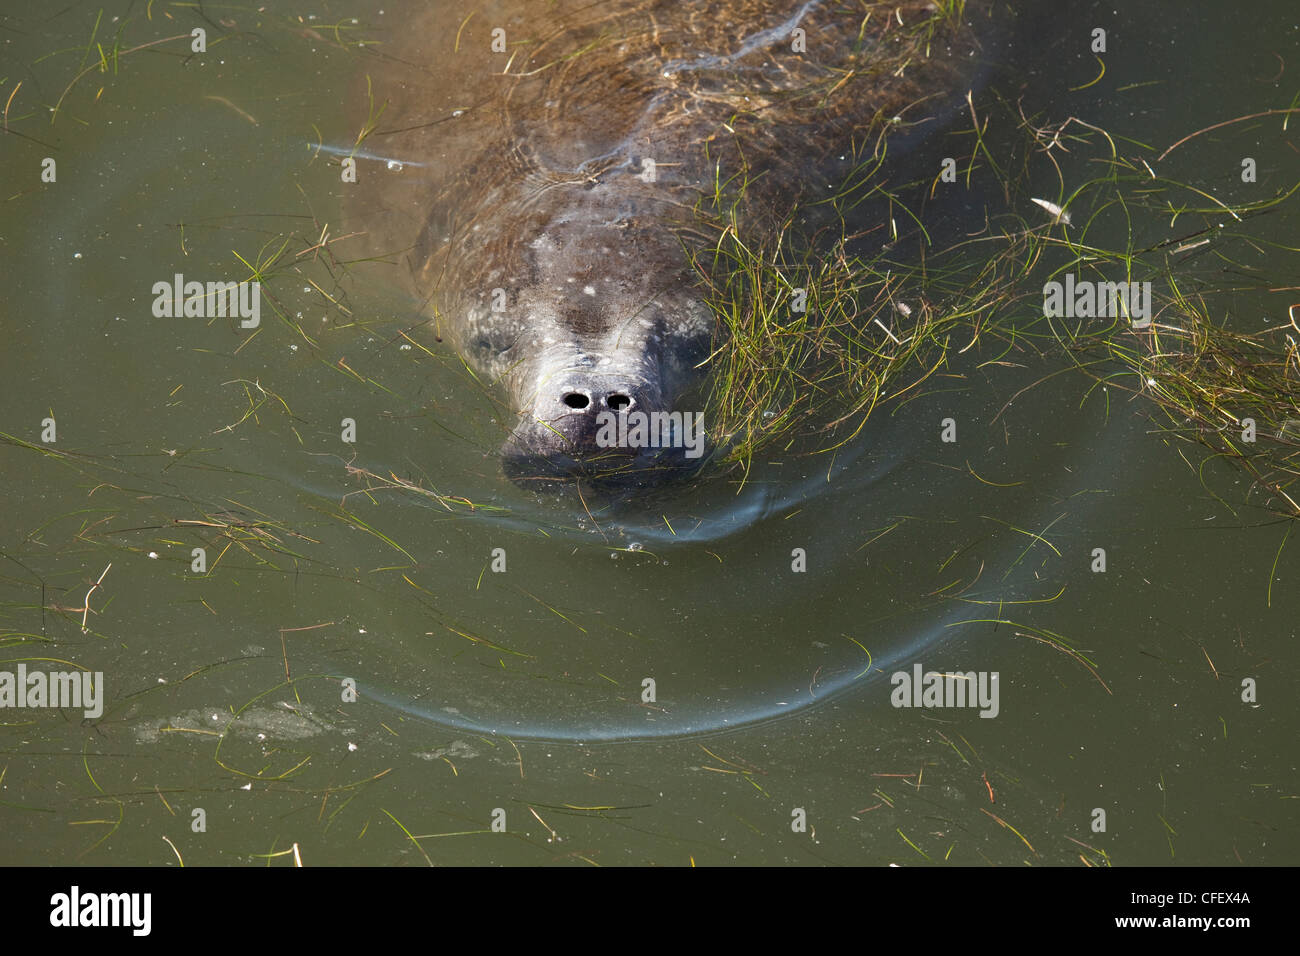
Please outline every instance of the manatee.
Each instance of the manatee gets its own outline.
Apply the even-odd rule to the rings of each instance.
[[[383,46],[378,68],[369,72],[369,119],[360,148],[387,161],[362,165],[353,191],[356,225],[406,273],[437,339],[456,349],[470,367],[499,385],[520,417],[501,448],[503,470],[515,482],[576,477],[639,485],[688,470],[701,460],[689,429],[667,413],[699,411],[700,384],[721,330],[703,296],[690,252],[709,248],[698,207],[743,182],[746,226],[777,231],[808,198],[819,198],[889,131],[918,130],[965,95],[973,50],[969,32],[928,2],[871,3],[864,0],[558,0],[481,4],[405,26]],[[601,426],[639,417],[657,427],[612,433]]]

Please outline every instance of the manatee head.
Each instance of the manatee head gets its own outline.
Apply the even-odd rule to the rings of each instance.
[[[704,460],[705,430],[697,393],[715,326],[711,312],[702,300],[679,241],[671,231],[599,209],[566,210],[516,244],[518,268],[513,275],[499,272],[484,285],[503,280],[509,285],[486,288],[478,301],[468,303],[464,350],[472,361],[504,385],[520,417],[502,448],[505,475],[522,485],[573,477],[619,485],[647,484],[688,471]]]

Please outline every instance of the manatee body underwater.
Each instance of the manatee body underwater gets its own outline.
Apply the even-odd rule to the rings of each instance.
[[[844,156],[890,131],[931,129],[936,111],[961,103],[975,57],[969,28],[944,3],[821,0],[562,0],[552,3],[492,3],[448,8],[385,42],[367,76],[369,125],[356,153],[360,165],[349,222],[410,286],[437,341],[456,349],[473,370],[500,386],[519,418],[500,450],[505,474],[520,485],[578,479],[634,488],[688,472],[701,462],[706,430],[698,409],[702,376],[723,333],[703,298],[690,251],[709,246],[697,209],[744,182],[745,221],[758,229],[780,230],[807,199],[821,198],[849,168]],[[958,5],[969,19],[975,5]]]

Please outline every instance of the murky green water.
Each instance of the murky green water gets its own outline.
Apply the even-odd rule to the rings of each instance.
[[[530,495],[501,478],[497,454],[508,416],[429,335],[407,297],[354,260],[336,158],[312,144],[348,146],[364,75],[384,67],[376,50],[355,45],[401,32],[401,4],[223,6],[206,24],[184,5],[118,3],[41,15],[7,14],[0,25],[0,97],[11,98],[0,166],[0,253],[5,279],[1,379],[0,670],[102,672],[103,715],[70,709],[0,709],[0,861],[15,863],[258,863],[297,844],[305,863],[920,863],[1151,864],[1285,864],[1295,855],[1297,544],[1244,478],[1198,449],[1156,434],[1142,403],[1063,374],[1060,357],[968,352],[929,393],[875,415],[856,444],[834,457],[765,457],[750,475],[669,488],[610,510]],[[1245,18],[1206,3],[1081,11],[989,55],[1028,79],[999,91],[1057,124],[1071,114],[1143,143],[1165,145],[1216,121],[1286,106],[1295,91],[1300,35],[1291,5],[1275,0]],[[1242,149],[1258,153],[1261,191],[1297,181],[1297,135],[1276,116],[1170,156],[1171,172],[1240,201]],[[240,280],[279,253],[255,331],[230,318],[154,318],[155,282]],[[891,674],[913,669],[998,673],[997,711],[891,707]],[[1211,308],[1247,325],[1280,322],[1296,294],[1286,255],[1260,243],[1238,293],[1214,295]],[[1285,205],[1254,234],[1294,245],[1295,211]],[[1144,243],[1180,233],[1167,217],[1132,224]],[[1094,25],[1110,34],[1103,78],[1087,44]],[[167,39],[194,28],[208,27],[207,53]],[[1075,182],[1090,169],[1083,154],[1062,175]],[[1222,280],[1226,270],[1204,260],[1187,267]],[[940,441],[942,419],[955,419],[957,442]],[[1060,185],[1036,167],[1044,196]]]

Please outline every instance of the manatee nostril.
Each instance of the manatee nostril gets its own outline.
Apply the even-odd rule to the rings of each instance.
[[[615,393],[607,397],[606,401],[608,406],[615,411],[621,410],[629,407],[632,403],[631,398],[627,395]]]
[[[572,392],[563,396],[563,400],[566,405],[571,408],[578,409],[586,408],[590,403],[590,399],[585,395],[580,393]]]

